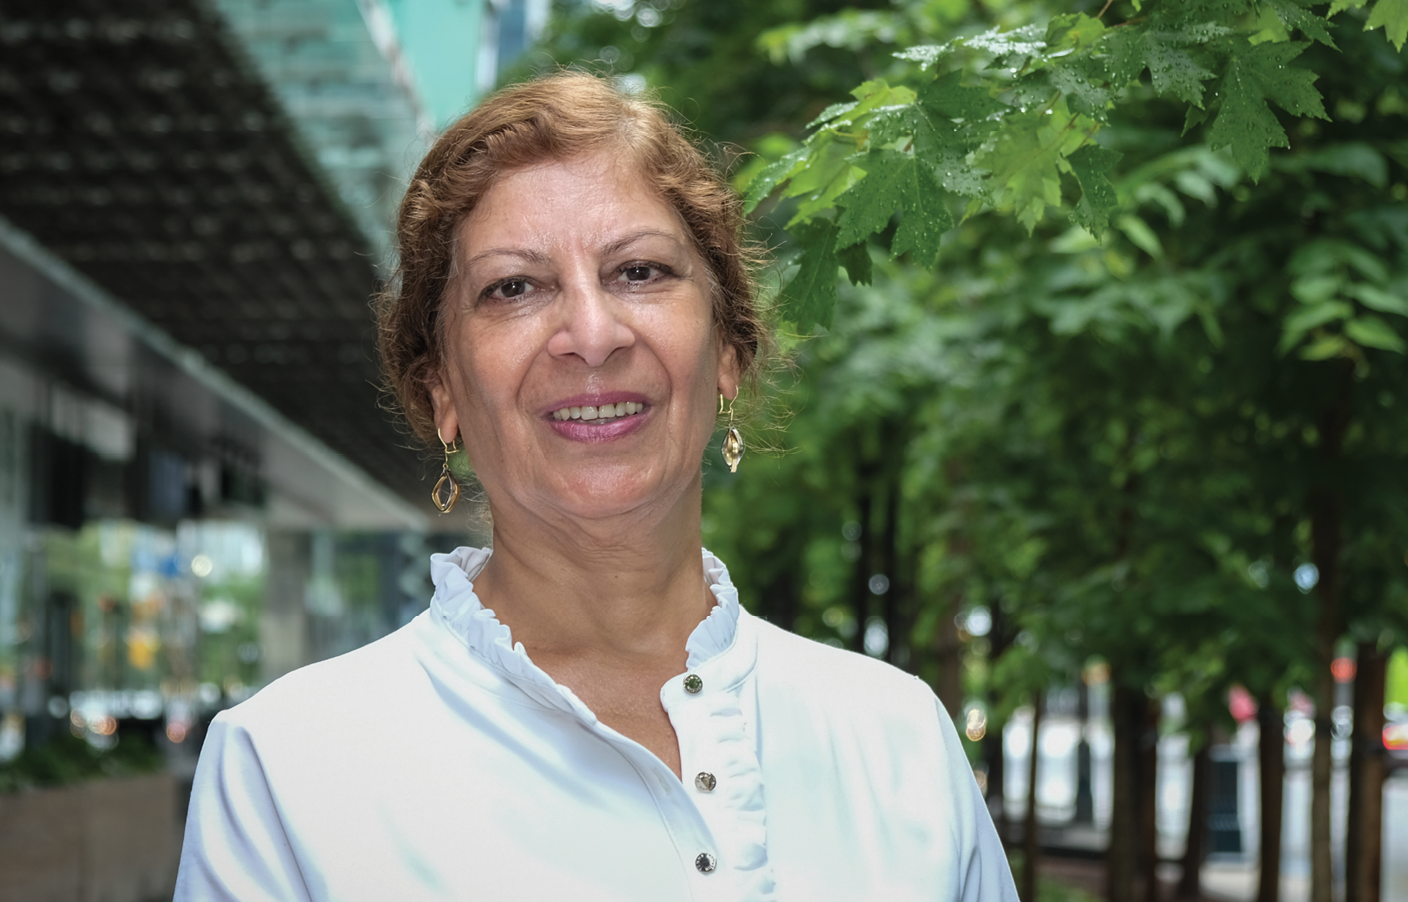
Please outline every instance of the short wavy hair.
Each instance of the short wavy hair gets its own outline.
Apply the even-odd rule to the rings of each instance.
[[[447,129],[420,163],[400,207],[396,228],[398,263],[393,277],[378,299],[379,346],[388,387],[416,435],[428,444],[435,436],[430,390],[444,363],[444,304],[455,287],[460,226],[501,174],[537,164],[605,152],[634,166],[679,216],[707,267],[715,326],[722,341],[736,351],[741,373],[749,375],[770,338],[759,311],[756,273],[763,257],[759,248],[744,237],[742,202],[721,174],[654,100],[623,92],[604,79],[578,72],[561,72],[500,90]]]

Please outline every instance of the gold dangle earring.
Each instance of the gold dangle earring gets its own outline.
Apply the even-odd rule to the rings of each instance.
[[[433,488],[431,495],[432,501],[442,513],[449,513],[453,508],[461,495],[461,487],[452,474],[449,465],[449,456],[455,449],[445,442],[437,427],[437,436],[444,447],[445,457],[441,476]]]
[[[734,424],[733,402],[737,399],[730,399],[727,410],[729,421],[727,430],[721,446],[721,453],[731,472],[736,473],[738,465],[745,453],[745,446],[740,434]],[[719,415],[725,413],[724,396],[721,391],[719,398]]]

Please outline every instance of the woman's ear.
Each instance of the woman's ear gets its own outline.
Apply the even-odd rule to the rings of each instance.
[[[436,375],[428,385],[432,406],[432,414],[435,426],[442,442],[446,444],[453,444],[459,434],[458,416],[451,393],[443,377]]]
[[[724,397],[731,400],[736,398],[740,390],[741,376],[739,364],[739,356],[735,347],[731,344],[724,342],[720,352],[718,384],[718,389]]]

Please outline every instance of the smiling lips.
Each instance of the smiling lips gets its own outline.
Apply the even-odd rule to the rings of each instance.
[[[601,422],[640,413],[644,409],[644,404],[630,401],[624,401],[613,404],[574,406],[561,408],[552,412],[551,417],[557,421],[579,420]]]

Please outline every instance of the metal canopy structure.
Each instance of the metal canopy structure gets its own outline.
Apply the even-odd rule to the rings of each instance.
[[[385,257],[396,206],[404,190],[404,180],[428,147],[434,124],[420,96],[391,13],[379,0],[211,0],[241,48],[306,142],[321,171],[325,172],[381,261]],[[419,0],[421,5],[439,14],[441,4]],[[453,34],[453,23],[442,23]]]
[[[216,13],[197,0],[5,0],[0,6],[0,214],[135,313],[267,401],[275,410],[398,494],[419,505],[428,488],[427,467],[381,402],[369,300],[378,282],[373,247],[311,158]]]

